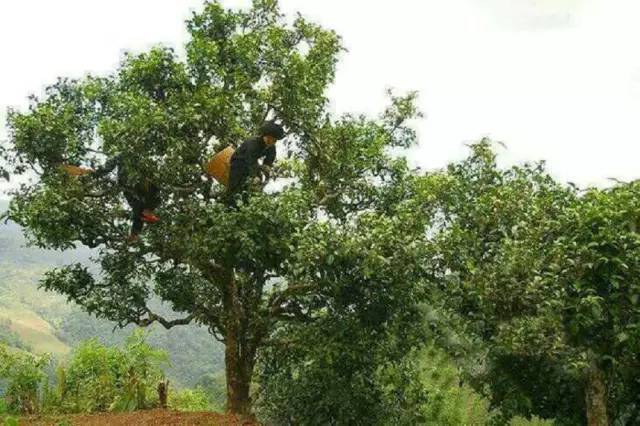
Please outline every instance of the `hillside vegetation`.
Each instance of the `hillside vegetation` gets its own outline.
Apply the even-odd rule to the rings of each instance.
[[[83,312],[73,304],[67,302],[64,296],[38,288],[38,283],[46,271],[70,261],[78,261],[90,264],[91,251],[81,248],[71,251],[59,252],[29,247],[23,237],[19,226],[8,222],[0,224],[0,338],[14,347],[38,354],[50,353],[56,358],[63,360],[81,341],[95,337],[105,344],[120,344],[131,332],[132,326],[119,330],[112,321],[98,319]],[[168,378],[177,385],[192,386],[210,376],[216,376],[223,364],[221,347],[210,339],[207,331],[194,325],[176,330],[167,331],[159,327],[151,327],[150,343],[167,351],[172,361],[167,370]],[[8,202],[0,200],[0,214],[6,210]]]

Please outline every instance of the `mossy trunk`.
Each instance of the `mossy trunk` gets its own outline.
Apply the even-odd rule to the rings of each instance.
[[[230,338],[225,351],[225,361],[227,385],[227,411],[231,413],[246,416],[251,415],[251,402],[250,393],[251,377],[253,368],[252,364],[254,360],[247,360],[242,357],[242,350],[239,344],[233,342]]]
[[[588,426],[609,426],[609,421],[607,411],[606,384],[604,374],[593,360],[590,366],[586,373],[585,392],[586,413]]]
[[[250,393],[250,389],[256,352],[250,331],[247,326],[247,314],[241,304],[237,284],[234,278],[230,275],[227,285],[224,299],[225,321],[225,367],[227,387],[227,412],[244,416],[251,416],[252,407]]]

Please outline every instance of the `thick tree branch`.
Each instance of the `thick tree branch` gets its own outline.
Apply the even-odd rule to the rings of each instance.
[[[169,329],[175,326],[182,325],[186,325],[190,323],[196,315],[192,314],[184,318],[173,320],[169,320],[152,312],[148,308],[144,310],[148,313],[146,318],[140,318],[134,322],[141,327],[146,327],[156,322],[160,323],[165,329]]]

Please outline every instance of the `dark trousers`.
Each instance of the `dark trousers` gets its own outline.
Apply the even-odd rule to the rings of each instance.
[[[148,183],[140,183],[134,186],[134,188],[129,188],[124,190],[124,196],[132,210],[132,220],[131,235],[138,235],[141,231],[143,227],[143,222],[141,218],[142,213],[144,209],[152,210],[156,209],[161,204],[160,189],[152,183],[146,182]]]
[[[230,167],[230,171],[227,192],[227,204],[231,207],[236,207],[237,200],[240,195],[243,199],[246,203],[246,184],[249,177],[249,169],[244,161],[240,160],[234,160],[232,156]]]

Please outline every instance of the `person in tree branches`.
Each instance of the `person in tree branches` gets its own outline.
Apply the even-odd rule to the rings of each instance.
[[[132,222],[129,241],[133,241],[137,240],[144,223],[155,223],[160,219],[152,211],[161,205],[160,188],[148,178],[135,179],[127,173],[126,169],[123,165],[123,155],[119,154],[110,159],[101,167],[90,174],[94,178],[100,178],[110,173],[117,167],[117,184],[122,190],[126,200],[132,210],[131,218]]]
[[[272,166],[276,158],[276,149],[275,145],[276,141],[285,137],[285,132],[282,126],[272,121],[267,121],[261,126],[258,136],[253,137],[243,142],[235,151],[231,157],[230,161],[230,165],[228,189],[228,201],[230,205],[235,206],[237,195],[245,191],[249,179],[255,177],[260,170],[268,177]],[[261,168],[258,161],[263,159]]]

